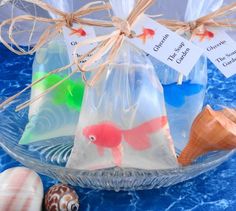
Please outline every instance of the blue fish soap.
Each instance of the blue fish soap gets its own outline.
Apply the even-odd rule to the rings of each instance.
[[[170,127],[171,134],[174,141],[175,149],[178,155],[183,149],[188,141],[190,131],[193,121],[198,114],[202,109],[206,89],[207,81],[207,60],[205,57],[201,57],[188,76],[184,76],[181,84],[177,83],[179,77],[179,73],[160,62],[156,60],[152,59],[154,64],[156,73],[160,80],[162,84],[164,92],[165,103]]]
[[[176,108],[180,108],[185,105],[187,100],[188,102],[188,98],[194,95],[197,95],[202,92],[202,91],[204,87],[202,84],[191,83],[191,81],[185,81],[181,83],[183,84],[174,83],[168,84],[163,84],[165,101],[166,103],[167,104]]]

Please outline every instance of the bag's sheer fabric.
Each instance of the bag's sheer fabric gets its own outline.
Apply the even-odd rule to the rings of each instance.
[[[177,166],[176,158],[167,120],[162,87],[156,75],[152,64],[145,53],[127,42],[124,42],[116,59],[105,71],[93,87],[86,87],[81,113],[77,127],[76,136],[73,149],[66,167],[81,169],[96,169],[114,167],[114,166],[135,168],[148,169],[163,169],[172,168]],[[122,18],[126,18],[133,7],[135,0],[119,1],[112,0],[111,2],[115,14]]]

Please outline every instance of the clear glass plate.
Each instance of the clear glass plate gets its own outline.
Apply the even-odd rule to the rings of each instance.
[[[64,183],[87,188],[102,189],[119,191],[120,190],[137,190],[157,188],[173,185],[197,176],[218,166],[230,157],[235,151],[229,151],[213,152],[201,157],[190,166],[173,169],[163,170],[153,170],[131,169],[112,168],[92,171],[86,171],[71,169],[65,167],[66,162],[70,154],[73,144],[73,137],[69,138],[61,138],[57,139],[57,145],[52,146],[49,141],[47,145],[41,146],[36,144],[27,146],[18,145],[18,142],[22,134],[27,121],[28,110],[24,110],[17,113],[14,112],[15,104],[7,107],[5,111],[0,111],[0,145],[7,153],[27,167],[33,169],[39,173],[46,175],[59,180]],[[28,98],[30,94],[25,94],[18,103],[22,102]]]

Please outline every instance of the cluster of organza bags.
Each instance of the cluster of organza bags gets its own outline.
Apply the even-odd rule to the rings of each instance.
[[[29,120],[19,144],[56,144],[56,138],[74,136],[74,144],[71,154],[67,163],[67,167],[78,169],[98,169],[118,166],[123,167],[147,169],[164,169],[178,167],[177,155],[182,151],[188,140],[190,128],[194,119],[202,109],[207,82],[207,60],[205,56],[201,57],[188,76],[184,76],[179,83],[180,74],[176,71],[148,55],[128,42],[124,42],[116,58],[102,74],[93,87],[86,87],[79,73],[68,79],[51,92],[45,95],[29,107]],[[52,70],[69,64],[69,57],[63,36],[58,36],[57,39],[49,41],[46,45],[40,48],[36,53],[33,66],[32,81],[37,80]],[[201,4],[193,0],[182,3],[186,6],[185,21],[191,21],[217,9],[222,6],[223,1],[214,1],[200,0]],[[31,99],[62,80],[72,70],[69,68],[62,73],[53,74],[32,88],[31,93]],[[128,16],[135,5],[135,0],[110,0],[114,15],[124,19]],[[61,1],[47,1],[54,5],[59,5],[60,9],[71,11],[76,8],[63,5]],[[157,2],[155,13],[165,9],[171,2]]]

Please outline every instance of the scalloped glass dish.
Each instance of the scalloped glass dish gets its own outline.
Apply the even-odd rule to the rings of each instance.
[[[163,170],[153,170],[131,169],[112,168],[92,171],[84,171],[66,168],[65,167],[66,162],[70,154],[73,144],[73,137],[69,138],[68,137],[57,138],[57,145],[52,146],[48,141],[48,145],[41,146],[36,144],[27,146],[18,145],[18,142],[22,134],[27,121],[28,110],[24,110],[17,113],[14,112],[14,106],[10,105],[6,110],[0,112],[0,145],[7,153],[27,167],[33,169],[39,173],[46,175],[59,180],[64,183],[87,188],[102,189],[119,191],[120,190],[137,190],[157,188],[173,185],[197,176],[205,172],[218,166],[230,157],[235,151],[229,151],[213,152],[201,157],[190,166],[173,169]],[[28,93],[21,98],[21,102],[28,98]]]

